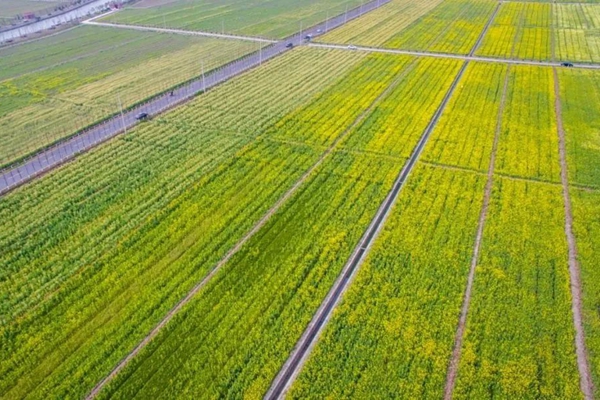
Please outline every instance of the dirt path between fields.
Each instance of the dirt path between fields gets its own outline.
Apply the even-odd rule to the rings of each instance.
[[[471,298],[476,268],[479,260],[483,234],[491,197],[497,150],[506,100],[509,78],[510,67],[507,67],[503,90],[498,113],[495,133],[487,175],[484,198],[477,229],[472,258],[462,305],[459,321],[456,332],[454,346],[448,369],[445,386],[444,399],[448,400],[452,399],[456,379],[459,365],[466,324]]]
[[[590,400],[594,398],[594,387],[591,376],[585,341],[584,331],[582,319],[582,298],[580,272],[579,263],[577,257],[577,248],[576,241],[573,230],[573,220],[568,181],[568,168],[566,156],[566,150],[565,135],[562,117],[562,108],[560,98],[560,88],[556,68],[553,69],[554,78],[555,108],[557,123],[557,127],[559,138],[559,150],[561,170],[561,181],[563,188],[563,194],[565,217],[565,232],[568,244],[568,257],[570,284],[572,299],[572,306],[573,320],[575,331],[575,342],[577,362],[580,378],[580,388],[586,400]]]

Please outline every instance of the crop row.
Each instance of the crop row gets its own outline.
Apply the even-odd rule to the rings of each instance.
[[[357,141],[351,138],[362,137],[377,124],[376,132],[396,131],[387,139],[388,144],[410,141],[424,130],[429,120],[401,122],[379,118],[378,110],[392,107],[400,114],[405,112],[395,99],[395,93],[408,90],[400,84],[394,87],[377,104],[370,115],[348,133],[348,143],[355,143],[351,152],[346,145],[328,159],[301,189],[238,254],[233,257],[221,273],[202,290],[169,325],[117,378],[106,390],[102,396],[122,398],[141,397],[185,397],[200,393],[208,397],[258,397],[263,395],[349,256],[402,167],[405,159],[384,157],[365,151],[379,138],[369,134],[369,141]],[[417,78],[426,69],[443,73],[447,67],[445,61],[416,61],[414,68],[410,65],[401,73],[413,91],[422,84]],[[431,99],[431,91],[421,91],[418,98],[406,101],[418,104],[425,99]],[[438,104],[430,102],[420,111],[431,116]],[[442,93],[449,85],[429,81],[428,84]]]
[[[56,227],[49,221],[43,236],[51,236],[50,245],[43,239],[30,241],[30,249],[18,248],[16,236],[6,237],[13,247],[7,264],[11,269],[6,282],[8,297],[4,303],[8,316],[17,312],[20,318],[7,324],[3,330],[9,339],[2,353],[2,393],[9,396],[82,395],[116,364],[161,318],[234,244],[323,153],[304,143],[290,144],[267,139],[275,128],[268,108],[304,109],[313,123],[309,126],[287,125],[283,128],[295,133],[297,129],[310,129],[317,137],[322,129],[337,129],[342,133],[344,126],[328,126],[332,110],[343,104],[346,109],[343,119],[348,126],[364,108],[364,100],[378,96],[371,82],[374,75],[382,82],[389,81],[395,76],[396,63],[405,60],[397,57],[372,57],[376,61],[365,64],[373,69],[356,67],[348,74],[339,75],[349,67],[335,67],[336,62],[348,61],[354,65],[361,57],[342,53],[302,51],[278,65],[256,71],[261,77],[259,88],[240,80],[249,90],[237,92],[237,103],[230,106],[229,115],[267,101],[274,103],[248,123],[255,131],[245,135],[237,132],[236,117],[231,125],[221,118],[222,131],[203,129],[201,119],[220,119],[219,103],[236,85],[226,85],[199,99],[198,103],[217,106],[214,113],[204,113],[192,104],[167,116],[179,118],[179,127],[162,119],[141,127],[123,138],[128,150],[121,157],[132,157],[141,148],[149,148],[146,160],[142,157],[122,172],[134,174],[144,184],[128,188],[124,181],[103,187],[105,194],[92,190],[98,199],[87,199],[56,216]],[[142,199],[155,184],[178,179],[177,172],[196,172],[184,190],[172,196],[158,208]],[[289,78],[288,70],[297,60],[303,63],[292,82],[305,91],[294,108],[280,103],[288,95],[289,85],[282,85],[265,97],[265,88]],[[316,116],[309,102],[320,100],[321,78],[332,74],[345,78],[330,88],[335,95]],[[98,237],[87,234],[118,230],[118,237],[99,235],[101,239],[90,248],[85,239],[95,241]],[[185,126],[185,114],[199,120],[195,125]],[[127,214],[140,215],[135,223],[127,219]],[[41,296],[46,298],[41,307],[33,304]],[[149,203],[154,212],[143,213]],[[167,184],[178,192],[178,185]],[[209,162],[209,168],[197,170]]]
[[[1,62],[12,70],[15,77],[0,82],[0,96],[7,100],[0,105],[0,165],[5,164],[75,132],[84,127],[118,111],[120,106],[127,107],[190,78],[201,75],[203,66],[208,71],[251,51],[257,49],[257,45],[246,42],[199,38],[150,33],[136,33],[133,39],[99,50],[84,54],[80,50],[56,63],[52,61],[46,64],[32,56],[27,44],[19,47],[19,51],[10,55],[9,60],[21,60]],[[108,28],[82,27],[74,29],[85,34],[80,42],[67,36],[65,42],[58,42],[49,46],[49,52],[72,52],[72,48],[87,44],[87,30],[110,41],[113,35]],[[43,65],[38,71],[22,67],[21,61],[26,65],[31,62]],[[16,72],[25,68],[26,74]],[[31,45],[37,47],[37,41]]]

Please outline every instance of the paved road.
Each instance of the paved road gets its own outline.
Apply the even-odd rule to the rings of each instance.
[[[293,383],[332,315],[333,311],[337,306],[363,261],[384,224],[409,175],[419,159],[431,134],[469,64],[469,60],[465,60],[420,138],[410,157],[400,172],[394,183],[390,192],[384,200],[370,224],[350,258],[299,340],[285,363],[273,381],[264,399],[271,400],[282,399]],[[498,4],[468,55],[472,55],[480,45],[499,8]]]
[[[356,18],[385,4],[391,0],[374,0],[361,6],[291,36],[281,41],[267,46],[258,51],[223,66],[173,91],[173,95],[165,94],[155,97],[148,102],[120,115],[116,115],[105,121],[32,157],[22,164],[0,172],[0,195],[4,194],[17,187],[47,172],[80,154],[102,143],[131,128],[137,124],[136,116],[143,112],[153,116],[172,108],[190,99],[196,95],[215,86],[272,58],[289,50],[288,44],[295,46],[304,44],[304,36],[309,34],[315,37],[325,33],[326,28],[330,30],[342,25],[346,22]]]
[[[226,39],[232,39],[250,41],[268,43],[276,43],[276,40],[254,37],[224,34],[176,29],[166,28],[161,28],[145,26],[120,24],[98,22],[91,20],[82,21],[82,24],[99,26],[117,28],[144,31],[148,31],[186,35],[193,35]]]
[[[529,60],[506,59],[481,56],[440,53],[421,51],[402,50],[398,49],[391,49],[363,46],[353,46],[319,43],[310,43],[309,47],[317,47],[358,51],[396,54],[418,56],[474,61],[500,63],[507,64],[557,67],[561,67],[561,62],[552,62]],[[600,69],[600,64],[588,63],[574,63],[572,68],[595,69]]]

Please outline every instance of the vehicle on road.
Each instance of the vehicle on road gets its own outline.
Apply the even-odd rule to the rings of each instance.
[[[312,38],[312,34],[308,34],[303,38],[306,40],[310,41]]]
[[[136,120],[140,121],[147,120],[149,118],[149,114],[144,112],[142,112],[136,116]]]
[[[357,50],[357,47],[353,45],[349,45],[347,48],[351,50]]]
[[[563,62],[562,61],[561,66],[566,67],[572,67],[574,66],[573,63],[569,62]]]
[[[287,46],[285,47],[290,49],[294,47],[293,43],[289,43],[286,45]]]

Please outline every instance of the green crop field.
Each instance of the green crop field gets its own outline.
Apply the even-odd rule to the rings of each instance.
[[[395,0],[308,43],[278,44],[284,51],[147,120],[40,176],[0,195],[0,399],[155,399],[257,399],[280,393],[286,399],[591,399],[600,396],[600,70],[596,40],[600,17],[596,4],[478,0]],[[259,49],[263,42],[141,30],[125,27],[85,25],[45,38],[0,49],[0,165],[6,165],[133,104]],[[105,16],[105,22],[280,38],[362,3],[354,0],[224,0],[142,0]],[[0,189],[15,177],[0,169]],[[587,63],[566,68],[563,59]]]
[[[112,29],[108,28],[83,26],[52,37],[22,45],[0,50],[0,96],[4,101],[0,105],[0,165],[5,165],[120,110],[119,103],[125,108],[179,83],[202,74],[202,62],[206,71],[257,49],[257,44],[247,42]]]
[[[210,0],[181,0],[150,8],[127,8],[122,11],[104,17],[99,21],[106,22],[167,28],[171,28],[274,38],[283,38],[299,31],[303,27],[308,27],[344,12],[361,4],[361,0],[258,0],[250,2],[235,0],[214,1]]]
[[[39,11],[40,10],[50,9],[61,4],[67,3],[67,1],[49,1],[45,0],[41,1],[27,0],[0,0],[0,26],[3,18],[9,18],[26,13]]]
[[[559,60],[585,62],[598,62],[600,58],[600,37],[597,32],[600,27],[600,5],[572,4],[547,4],[520,2],[502,4],[500,10],[484,40],[483,44],[477,53],[479,55],[495,57],[546,61],[554,59]]]

